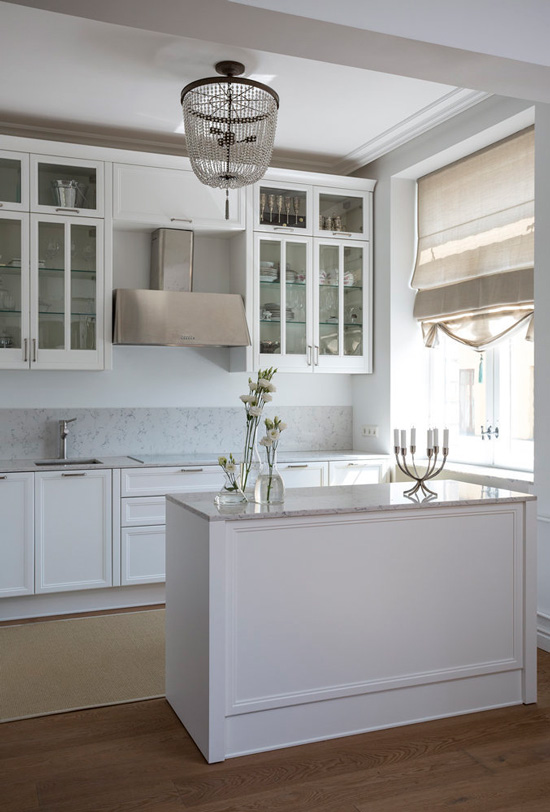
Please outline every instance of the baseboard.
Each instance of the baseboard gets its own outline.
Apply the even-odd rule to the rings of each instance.
[[[545,651],[550,652],[550,616],[543,613],[537,613],[537,647]]]

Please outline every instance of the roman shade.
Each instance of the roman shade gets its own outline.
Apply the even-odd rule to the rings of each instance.
[[[417,290],[413,315],[421,322],[426,346],[436,346],[439,330],[474,349],[481,350],[493,344],[523,324],[527,324],[526,338],[532,340],[534,255],[534,128],[531,127],[418,180],[418,245],[416,263],[411,286]]]

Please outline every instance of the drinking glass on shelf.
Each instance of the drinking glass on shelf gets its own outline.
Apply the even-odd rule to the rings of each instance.
[[[263,217],[266,207],[267,197],[266,193],[261,193],[260,196],[260,222],[262,221]]]
[[[296,196],[296,197],[293,198],[293,206],[296,224],[298,223],[298,219],[300,207],[300,198]]]
[[[278,195],[277,198],[277,202],[278,220],[279,224],[281,221],[281,215],[283,207],[284,199],[283,195]]]
[[[289,224],[289,220],[291,205],[291,198],[287,196],[287,197],[284,198],[285,210],[286,221],[287,225]]]
[[[268,202],[270,218],[270,222],[274,221],[273,220],[273,213],[275,205],[275,195],[271,193],[268,197]]]

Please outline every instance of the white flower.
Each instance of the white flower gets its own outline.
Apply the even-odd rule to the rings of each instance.
[[[259,378],[257,382],[257,388],[260,389],[264,389],[271,392],[270,387],[272,386],[271,382],[267,379],[263,378]]]
[[[229,462],[225,465],[225,469],[227,473],[234,473],[236,470],[236,464],[231,462]]]
[[[286,429],[287,428],[287,424],[283,422],[280,422],[278,425],[279,431],[282,431]]]
[[[272,395],[271,395],[266,392],[266,393],[263,394],[263,398],[264,402],[269,402],[273,400]]]
[[[273,443],[273,439],[268,436],[264,436],[259,440],[259,444],[263,446],[270,447]]]
[[[254,417],[260,417],[262,413],[262,408],[259,406],[251,406],[248,411],[251,416]]]
[[[249,403],[254,402],[255,398],[253,395],[241,395],[240,398],[243,403]]]
[[[275,428],[268,430],[267,435],[273,441],[278,439],[280,435],[280,430],[276,428]]]
[[[270,392],[276,392],[276,386],[270,381],[269,381],[267,386],[266,389]]]

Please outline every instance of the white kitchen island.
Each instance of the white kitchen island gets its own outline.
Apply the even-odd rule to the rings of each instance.
[[[437,481],[437,500],[419,505],[403,496],[405,483],[289,490],[284,505],[217,509],[211,493],[167,497],[167,699],[207,760],[212,763],[234,756],[502,706],[536,702],[536,602],[535,503],[531,495],[451,481]]]

